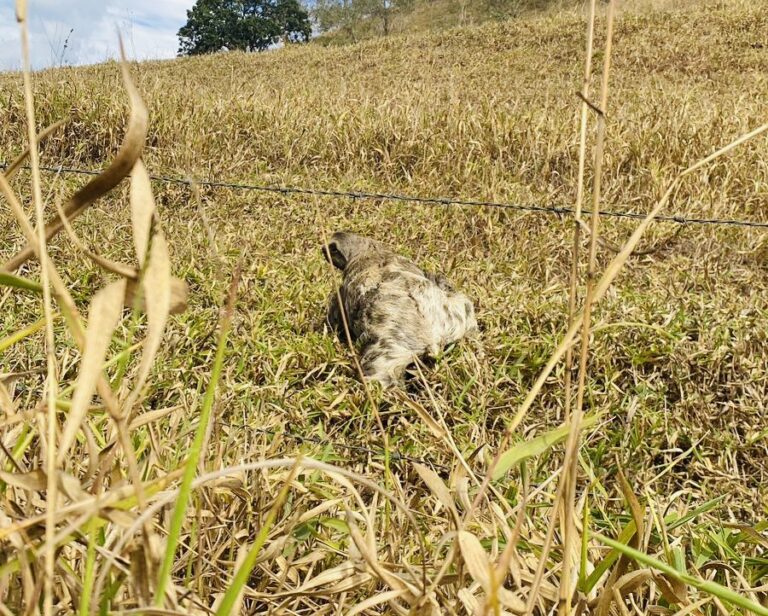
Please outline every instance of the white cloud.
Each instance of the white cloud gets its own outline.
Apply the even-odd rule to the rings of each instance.
[[[134,59],[168,58],[176,56],[178,44],[176,33],[186,20],[186,11],[194,4],[194,0],[29,0],[29,22],[32,63],[35,69],[61,64],[90,64],[116,57],[118,47],[116,29],[119,28],[124,38],[127,54]],[[14,14],[14,0],[0,0],[0,70],[14,70],[21,66],[18,28]]]

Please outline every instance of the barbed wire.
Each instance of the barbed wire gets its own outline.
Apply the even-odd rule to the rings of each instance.
[[[389,193],[322,189],[252,184],[207,180],[192,180],[179,177],[150,175],[150,179],[155,182],[188,186],[195,184],[199,186],[237,190],[266,192],[285,195],[296,194],[326,197],[349,198],[355,200],[372,200],[417,203],[427,205],[494,208],[543,213],[560,216],[574,214],[572,207],[509,203],[484,200],[467,200],[444,197],[426,197]],[[768,222],[739,219],[704,218],[675,215],[659,215],[654,218],[654,222],[665,222],[686,225],[711,225],[768,229]],[[93,176],[99,175],[100,171],[76,168],[41,166],[42,171],[63,174]],[[612,210],[601,210],[599,214],[603,217],[634,219],[644,219],[647,215],[643,213]],[[584,209],[582,214],[590,215],[592,210]],[[0,168],[7,168],[7,163],[0,163]]]

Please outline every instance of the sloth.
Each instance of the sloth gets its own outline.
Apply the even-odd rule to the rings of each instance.
[[[357,344],[360,350],[361,367],[365,378],[377,381],[386,389],[401,383],[407,367],[419,358],[435,358],[442,349],[466,336],[476,338],[478,331],[473,304],[466,296],[455,289],[443,275],[426,272],[405,257],[397,254],[384,243],[354,233],[336,232],[323,248],[323,255],[344,274],[340,288],[331,293],[328,301],[327,324],[345,341],[348,331],[351,342]]]

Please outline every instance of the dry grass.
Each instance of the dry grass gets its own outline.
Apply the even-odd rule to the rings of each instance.
[[[586,15],[585,2],[578,0],[416,0],[404,8],[394,11],[389,20],[389,34],[408,34],[431,32],[466,26],[473,26],[492,21],[501,21],[514,18],[528,19],[543,15],[555,15],[565,13]],[[324,33],[315,41],[322,45],[344,45],[384,35],[384,23],[380,16],[369,18],[363,18],[344,28]],[[616,10],[623,13],[644,13],[655,11],[700,9],[704,0],[622,0]],[[746,8],[751,0],[710,0],[710,4],[722,9]],[[603,5],[607,4],[607,0],[603,0]]]
[[[398,607],[468,614],[493,585],[484,562],[513,545],[505,610],[519,613],[538,563],[563,451],[534,438],[562,425],[565,372],[557,367],[514,435],[537,453],[507,474],[454,541],[453,537],[506,428],[567,328],[573,223],[543,215],[202,189],[199,203],[185,186],[152,184],[174,272],[190,284],[189,309],[171,318],[125,442],[105,400],[97,397],[63,466],[87,494],[111,493],[110,510],[64,484],[56,520],[55,601],[63,614],[82,605],[122,612],[151,604],[183,466],[193,441],[202,445],[165,606],[186,613],[241,602],[243,613],[397,612]],[[342,48],[301,47],[259,55],[238,54],[134,65],[130,70],[150,114],[142,161],[154,173],[276,184],[384,190],[567,205],[575,202],[579,151],[579,101],[584,55],[584,17],[575,13],[555,13],[533,19],[375,41]],[[656,556],[678,571],[718,582],[766,606],[768,503],[767,243],[764,230],[690,225],[673,238],[673,224],[650,227],[640,246],[663,246],[651,255],[633,258],[595,309],[584,413],[600,418],[582,434],[577,509],[590,529]],[[616,23],[601,206],[647,213],[679,171],[765,121],[768,116],[768,16],[742,2],[723,2],[701,11],[620,14]],[[380,449],[385,439],[345,348],[321,330],[322,310],[334,278],[318,250],[322,236],[344,226],[393,243],[423,264],[441,268],[478,302],[486,353],[479,359],[464,345],[450,351],[408,396],[373,394],[393,452],[427,458],[440,476],[394,456],[385,479],[384,458],[342,445]],[[0,290],[0,354],[3,462],[0,599],[11,613],[34,612],[43,591],[46,495],[39,477],[19,474],[45,467],[44,424],[25,413],[44,408],[44,327],[6,346],[5,338],[41,319],[40,296],[4,286]],[[41,164],[101,168],[117,154],[128,112],[118,64],[35,73],[34,90],[38,127],[69,118],[41,147]],[[667,206],[667,212],[767,220],[768,158],[765,138],[747,144],[682,180]],[[619,592],[612,613],[724,612],[714,596],[618,559],[610,586],[594,578],[607,551],[597,539],[588,541],[578,571],[580,595],[594,614]],[[126,182],[72,222],[81,242],[104,258],[130,264],[136,260]],[[144,317],[125,316],[110,342],[106,373],[117,401],[125,401],[140,375],[141,351],[132,345],[152,332]],[[50,255],[81,313],[112,276],[60,234],[50,241]],[[28,142],[21,74],[0,74],[0,143],[9,161]],[[244,267],[209,427],[198,420],[217,350],[219,314],[239,257]],[[76,342],[62,319],[54,321],[61,433],[69,416],[81,364]],[[557,605],[563,534],[558,531],[536,605],[541,614]],[[24,243],[3,200],[0,261],[10,258]],[[46,208],[83,183],[78,177],[43,175]],[[601,234],[623,244],[635,223],[602,219]],[[597,23],[594,65],[602,64],[605,23]],[[28,172],[12,181],[17,193],[30,196]],[[40,268],[30,261],[19,273],[37,281]],[[294,468],[299,450],[317,460]],[[598,251],[598,271],[614,255]],[[231,580],[248,581],[241,594]],[[131,472],[132,456],[144,487]]]

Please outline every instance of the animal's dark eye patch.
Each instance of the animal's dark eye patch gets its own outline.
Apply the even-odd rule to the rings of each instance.
[[[330,242],[327,246],[323,246],[322,252],[326,259],[339,269],[343,271],[346,266],[347,260],[335,242]]]

